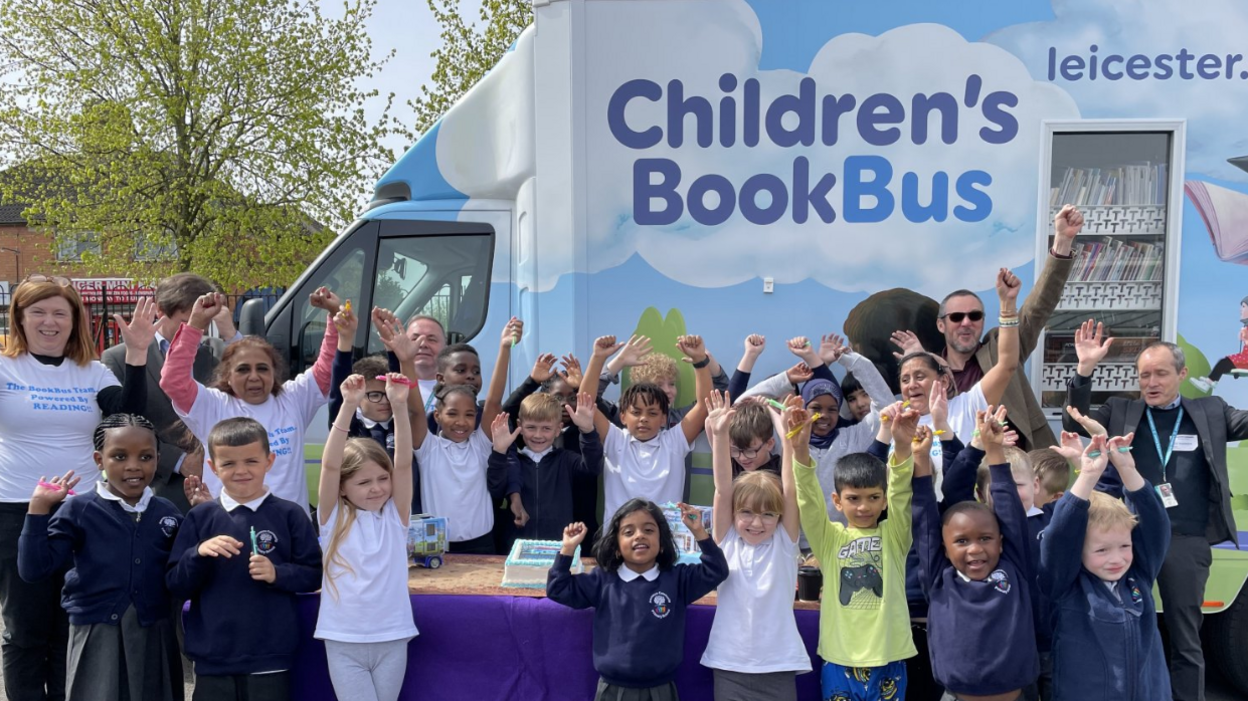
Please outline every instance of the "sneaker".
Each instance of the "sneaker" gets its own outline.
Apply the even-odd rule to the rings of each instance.
[[[1206,377],[1199,377],[1197,378],[1190,378],[1189,380],[1191,384],[1205,394],[1211,394],[1217,383]]]

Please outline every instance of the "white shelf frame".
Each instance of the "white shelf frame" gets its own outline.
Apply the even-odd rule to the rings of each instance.
[[[1186,133],[1187,119],[1092,119],[1088,120],[1043,120],[1041,126],[1037,204],[1038,220],[1034,272],[1037,279],[1048,257],[1049,238],[1053,232],[1050,205],[1053,138],[1065,134],[1140,132],[1169,132],[1171,136],[1167,168],[1168,183],[1166,205],[1165,259],[1163,273],[1161,339],[1173,342],[1177,337],[1177,300],[1182,233],[1183,187],[1185,175]],[[1042,332],[1037,345],[1039,351],[1030,358],[1029,381],[1037,397],[1042,399],[1043,354],[1046,332]],[[1044,408],[1049,420],[1060,419],[1061,409]]]

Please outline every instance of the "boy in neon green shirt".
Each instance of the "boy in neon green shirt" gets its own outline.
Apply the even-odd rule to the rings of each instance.
[[[889,409],[895,446],[887,467],[876,458],[865,453],[847,454],[836,463],[834,505],[845,515],[849,526],[829,521],[809,450],[810,422],[804,409],[788,409],[795,480],[802,528],[820,564],[824,579],[818,652],[825,661],[821,676],[822,697],[860,701],[904,699],[906,683],[905,659],[917,654],[912,637],[905,588],[906,556],[911,546],[912,444],[920,415],[912,410],[902,410],[899,403]],[[889,517],[881,526],[879,517],[887,504]]]

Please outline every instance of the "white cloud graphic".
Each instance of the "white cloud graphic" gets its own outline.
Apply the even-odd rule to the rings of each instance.
[[[1053,0],[1054,20],[1007,27],[983,39],[1020,56],[1037,79],[1048,79],[1050,47],[1055,47],[1059,63],[1064,56],[1075,55],[1088,59],[1095,44],[1098,63],[1110,55],[1156,57],[1162,54],[1174,55],[1184,48],[1196,56],[1215,54],[1224,66],[1228,55],[1245,56],[1244,36],[1248,36],[1248,14],[1239,0],[1205,0],[1196,4],[1187,0],[1154,0],[1128,3],[1115,0]],[[1227,79],[1225,69],[1217,79],[1199,79],[1196,59],[1188,63],[1193,79],[1106,79],[1067,81],[1057,71],[1054,82],[1074,96],[1086,118],[1187,118],[1186,171],[1234,181],[1248,181],[1248,175],[1226,162],[1229,157],[1248,155],[1248,131],[1243,122],[1244,105],[1248,104],[1248,61],[1239,61]],[[1113,67],[1121,72],[1121,61]]]
[[[910,25],[873,37],[852,33],[832,38],[816,55],[806,73],[784,70],[760,71],[761,31],[752,10],[742,1],[711,3],[601,3],[587,6],[583,40],[591,49],[584,69],[584,139],[575,146],[584,168],[582,182],[571,183],[585,198],[584,232],[572,232],[547,210],[534,225],[540,269],[535,289],[550,289],[561,275],[576,271],[591,273],[617,266],[637,254],[673,281],[700,287],[721,287],[767,275],[782,284],[811,279],[839,291],[862,291],[902,285],[937,297],[956,287],[987,288],[1000,264],[1020,265],[1034,258],[1040,120],[1078,118],[1076,104],[1059,87],[1033,80],[1024,63],[995,45],[969,42],[943,25]],[[704,96],[715,108],[717,138],[722,74],[734,74],[739,114],[744,81],[756,78],[764,111],[776,96],[798,93],[804,77],[816,81],[816,97],[854,95],[859,104],[876,93],[894,94],[906,110],[899,141],[882,147],[865,142],[856,125],[856,110],[841,116],[835,144],[785,148],[774,144],[764,132],[757,147],[741,148],[741,117],[737,116],[738,146],[701,148],[694,144],[694,118],[686,118],[684,145],[674,149],[664,141],[646,150],[626,147],[612,135],[607,118],[609,101],[618,87],[631,80],[649,79],[666,89],[670,80],[680,79],[686,96]],[[672,159],[682,169],[681,196],[697,176],[714,173],[726,177],[738,191],[749,177],[766,172],[785,182],[792,208],[794,160],[808,158],[812,184],[827,172],[837,176],[829,201],[838,216],[829,225],[812,210],[805,223],[795,223],[789,211],[770,226],[749,223],[739,210],[721,225],[698,224],[687,210],[676,223],[643,227],[634,218],[633,172],[636,159]],[[944,221],[909,222],[901,211],[901,180],[906,172],[918,176],[920,203],[930,202],[933,174],[949,174],[948,210],[964,203],[954,190],[958,176],[973,169],[990,173],[991,216],[975,223],[960,221],[950,212]],[[889,189],[896,199],[894,213],[879,224],[846,223],[843,206],[845,159],[852,156],[886,157],[894,171]],[[941,143],[939,115],[930,116],[927,142],[916,145],[911,138],[911,98],[943,92],[957,100],[956,142]],[[1006,144],[985,143],[979,130],[994,127],[982,111],[984,97],[998,90],[1016,94],[1019,104],[1005,109],[1020,125],[1016,136]],[[445,119],[439,143],[439,163],[480,157],[481,143],[453,123],[461,116],[453,112]],[[666,125],[667,101],[631,100],[624,117],[632,129]],[[474,197],[500,197],[481,177],[450,176],[448,182]],[[966,106],[967,80],[973,74],[983,79],[974,106]],[[791,129],[797,118],[791,114],[782,122]],[[567,243],[585,238],[584,249]]]

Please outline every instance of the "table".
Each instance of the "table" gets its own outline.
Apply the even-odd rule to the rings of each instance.
[[[542,591],[499,589],[495,585],[501,578],[501,557],[450,555],[447,560],[448,575],[412,569],[412,607],[420,635],[408,644],[409,663],[401,699],[428,701],[512,701],[585,701],[592,699],[598,677],[592,666],[592,610],[576,611],[542,598]],[[301,643],[294,669],[292,698],[310,701],[332,701],[335,697],[329,680],[323,642],[312,639],[319,603],[319,594],[299,596]],[[714,605],[693,605],[687,612],[685,656],[676,678],[682,701],[712,701],[712,672],[698,663],[706,646],[715,610]],[[818,634],[818,605],[800,602],[795,613],[799,631],[811,656],[813,672],[797,676],[799,699],[819,699],[819,661],[814,652]],[[457,567],[473,575],[468,579],[458,576]],[[469,593],[454,592],[466,582]]]

